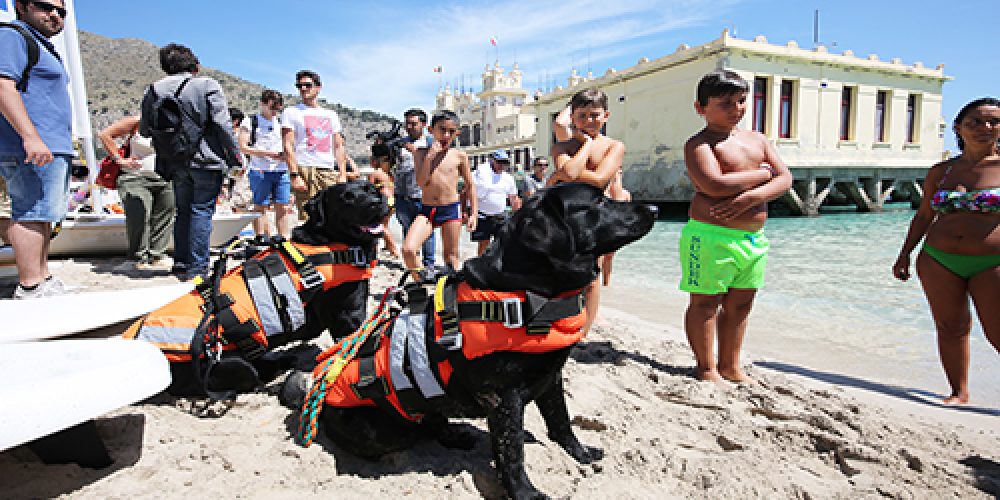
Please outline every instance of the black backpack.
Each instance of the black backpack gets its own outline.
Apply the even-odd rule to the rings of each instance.
[[[180,84],[175,92],[161,96],[157,95],[152,84],[148,90],[153,100],[150,121],[152,142],[158,158],[172,162],[188,162],[197,150],[204,134],[204,126],[186,109],[179,97],[183,90],[193,77],[188,77]]]
[[[0,28],[10,28],[20,33],[26,41],[28,62],[16,87],[19,92],[26,93],[30,72],[38,62],[40,55],[39,43],[32,33],[22,26],[18,24],[5,22],[0,22]],[[46,48],[57,60],[62,61],[58,53],[51,49],[46,44]]]
[[[258,123],[259,123],[259,117],[257,113],[256,113],[251,116],[251,125],[250,138],[248,146],[253,146],[256,144]]]

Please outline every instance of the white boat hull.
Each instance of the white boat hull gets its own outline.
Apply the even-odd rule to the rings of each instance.
[[[79,216],[64,220],[61,232],[52,241],[50,247],[50,257],[62,257],[84,255],[109,255],[126,256],[128,247],[125,231],[125,216],[116,214],[91,217]],[[228,214],[214,216],[210,245],[215,246],[222,245],[237,235],[256,218],[258,214]],[[0,249],[0,265],[13,264],[14,258],[12,250],[7,247]],[[170,248],[172,249],[173,243],[171,238]]]

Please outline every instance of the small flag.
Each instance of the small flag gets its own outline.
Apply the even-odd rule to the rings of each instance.
[[[433,68],[433,72],[437,73],[441,73],[443,70],[442,65],[441,67],[440,65]]]
[[[490,40],[491,45],[496,46],[498,45],[496,37],[491,37]]]

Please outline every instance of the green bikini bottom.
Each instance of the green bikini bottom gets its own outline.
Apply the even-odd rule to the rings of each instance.
[[[988,255],[964,255],[945,252],[935,248],[925,243],[922,250],[944,267],[963,279],[968,279],[981,272],[995,267],[1000,266],[1000,254]]]

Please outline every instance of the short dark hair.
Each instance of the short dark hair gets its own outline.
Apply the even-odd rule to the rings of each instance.
[[[439,110],[434,113],[431,119],[430,125],[433,127],[438,123],[444,121],[450,121],[454,122],[456,126],[460,124],[460,120],[457,114],[452,111],[448,110]]]
[[[1000,107],[1000,100],[992,97],[984,97],[972,101],[963,106],[956,116],[952,127],[957,127],[964,119],[966,115],[978,107],[983,106]],[[964,141],[956,130],[955,133],[957,146],[960,150],[964,150]]]
[[[245,116],[243,112],[239,109],[231,106],[228,110],[230,115],[231,120],[242,122]]]
[[[425,112],[421,109],[417,108],[412,108],[404,112],[404,119],[406,118],[417,117],[421,122],[426,123],[427,121],[427,116]]]
[[[572,110],[584,107],[595,106],[607,110],[608,108],[608,98],[605,92],[598,89],[591,88],[582,90],[573,95],[569,103]]]
[[[544,161],[548,164],[548,158],[544,156],[539,156],[533,159],[533,166],[537,166],[540,161]]]
[[[310,78],[315,86],[322,86],[321,80],[319,74],[314,71],[310,70],[301,70],[296,73],[295,78],[296,83],[303,78]]]
[[[703,76],[697,86],[696,96],[698,104],[705,107],[711,97],[718,97],[727,96],[740,93],[745,93],[749,91],[749,83],[734,71],[722,69],[714,71]]]
[[[196,72],[200,63],[198,59],[190,48],[176,43],[170,43],[159,50],[160,65],[162,70],[169,75],[173,75],[186,72]]]
[[[265,89],[262,93],[260,99],[260,103],[274,102],[280,106],[283,105],[283,97],[281,93],[275,90],[271,89]]]

